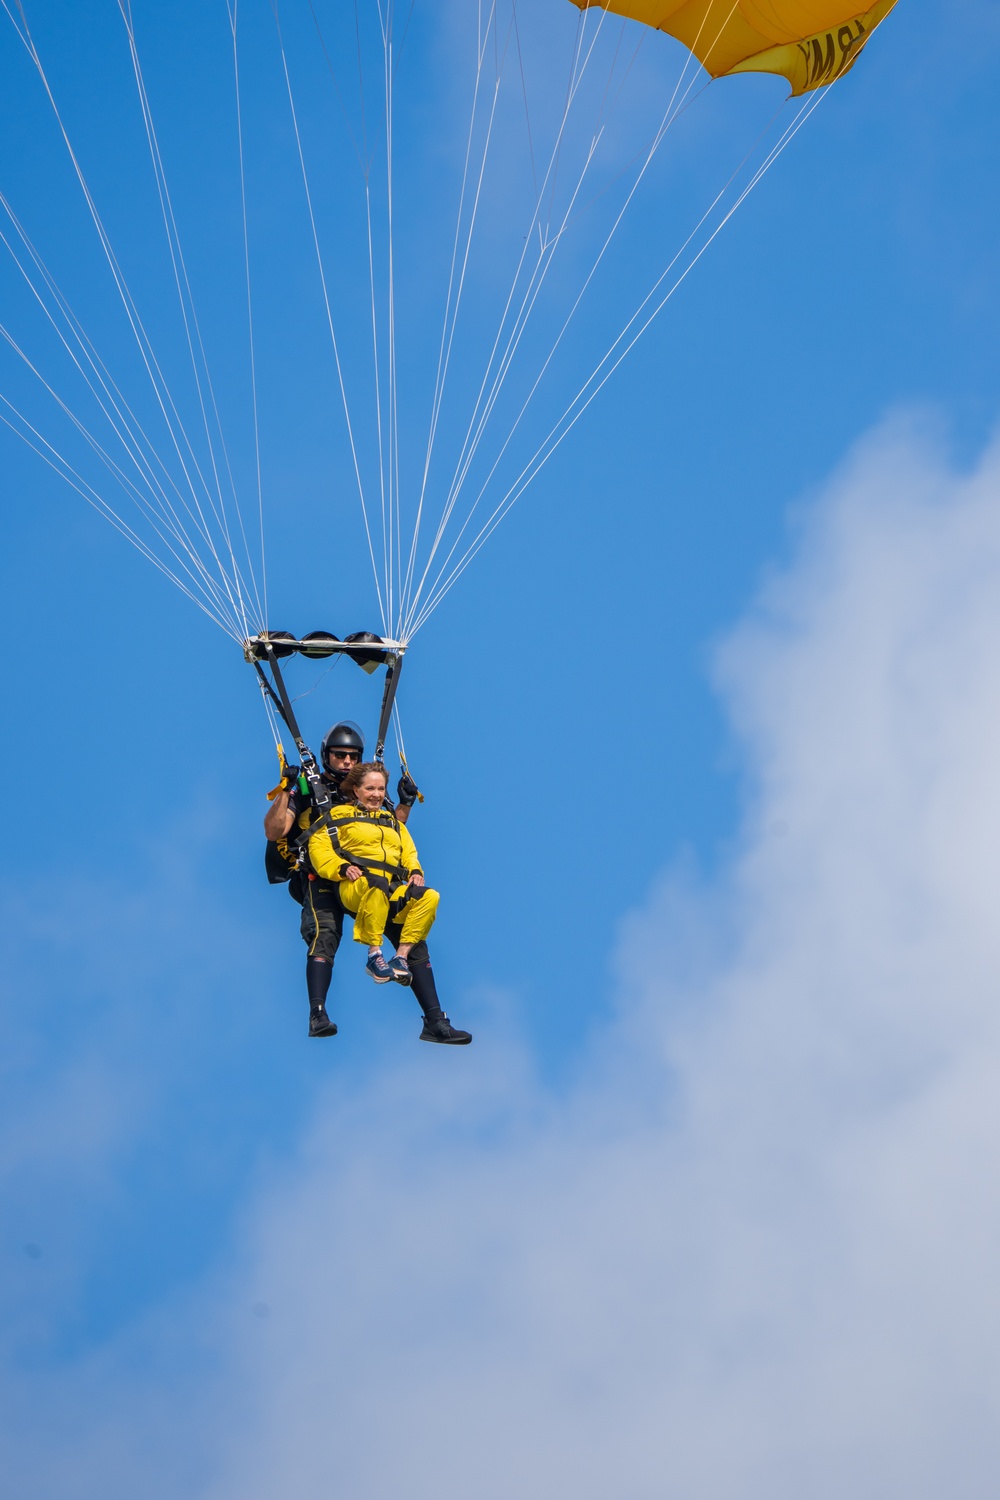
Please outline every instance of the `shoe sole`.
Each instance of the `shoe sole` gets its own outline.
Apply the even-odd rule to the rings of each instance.
[[[468,1045],[473,1040],[471,1036],[460,1038],[441,1038],[421,1035],[419,1040],[440,1045]]]
[[[392,981],[393,977],[392,975],[380,976],[367,971],[376,984],[384,984]]]
[[[331,1025],[330,1027],[317,1031],[310,1030],[308,1034],[310,1038],[318,1038],[334,1036],[338,1034],[338,1029],[336,1025]]]
[[[412,973],[408,972],[404,974],[393,973],[392,978],[394,981],[405,987],[410,987],[412,984]]]

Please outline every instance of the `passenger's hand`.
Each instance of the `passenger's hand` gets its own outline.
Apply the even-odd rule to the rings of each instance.
[[[349,865],[344,872],[342,878],[351,881],[361,878],[363,873],[360,868],[355,865]]]
[[[410,884],[416,887],[423,887],[425,883],[423,875],[420,873],[416,872],[409,877],[409,884]]]
[[[397,796],[399,804],[410,808],[418,800],[419,792],[417,785],[409,775],[405,773],[399,779],[397,786]]]

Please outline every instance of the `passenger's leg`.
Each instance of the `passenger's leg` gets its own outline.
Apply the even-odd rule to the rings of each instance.
[[[339,886],[339,894],[344,907],[354,915],[354,940],[366,944],[368,948],[367,970],[376,983],[388,983],[393,977],[382,953],[382,941],[389,912],[389,898],[387,893],[362,876],[353,881],[342,881]]]
[[[363,876],[356,880],[340,882],[338,890],[341,903],[354,917],[354,940],[374,948],[380,947],[389,910],[389,898],[380,888],[370,885],[367,879]]]
[[[389,965],[392,978],[408,987],[413,980],[408,960],[416,945],[422,944],[426,952],[424,940],[434,920],[439,899],[438,893],[430,888],[401,885],[394,889],[390,905],[391,940],[396,950],[396,956]]]
[[[437,891],[427,887],[420,887],[418,892],[409,898],[402,910],[402,924],[398,950],[401,958],[406,958],[415,944],[426,938],[435,920],[440,897]]]

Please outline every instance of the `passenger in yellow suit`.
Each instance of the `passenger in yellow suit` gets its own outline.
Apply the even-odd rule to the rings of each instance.
[[[369,954],[366,968],[378,984],[394,980],[409,985],[411,976],[407,960],[411,949],[425,939],[435,919],[439,898],[438,892],[426,886],[414,841],[405,826],[385,806],[387,774],[382,764],[372,762],[354,766],[340,784],[342,801],[331,809],[326,826],[315,833],[309,841],[309,860],[320,878],[337,883],[342,906],[354,916],[354,940],[368,945]],[[387,964],[381,949],[387,925],[399,931],[388,934],[398,952]]]

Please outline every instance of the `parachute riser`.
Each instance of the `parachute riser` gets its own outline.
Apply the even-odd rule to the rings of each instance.
[[[383,763],[384,748],[396,695],[403,662],[403,656],[394,654],[389,657],[378,728],[374,758],[379,764]]]
[[[302,736],[284,681],[275,652],[266,642],[267,662],[272,675],[274,686],[269,684],[257,658],[251,658],[265,689],[277,708],[293,739],[301,761],[302,772],[308,784],[313,804],[318,812],[323,813],[333,805],[332,796],[322,779],[321,769]]]

